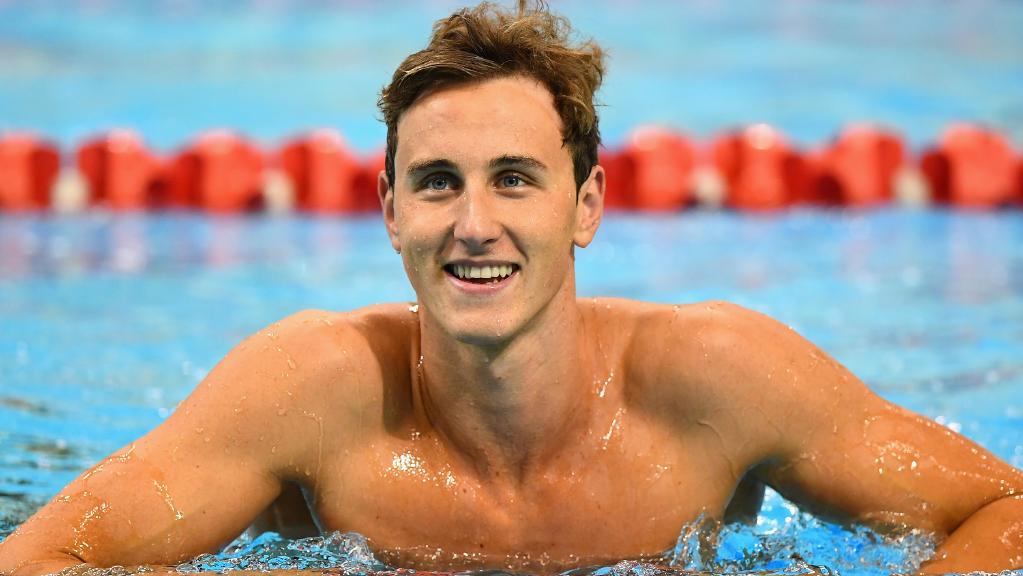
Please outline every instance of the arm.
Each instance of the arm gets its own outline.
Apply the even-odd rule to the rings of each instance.
[[[742,436],[758,439],[759,463],[753,470],[760,479],[803,507],[821,515],[879,526],[906,525],[947,536],[933,559],[921,567],[924,572],[984,570],[993,571],[1023,567],[1023,474],[968,439],[932,421],[879,398],[846,369],[791,330],[765,316],[733,306],[723,306],[717,332],[729,364],[726,373],[717,376],[728,383],[727,392],[751,408]]]
[[[272,328],[275,350],[268,350],[266,331],[252,337],[229,354],[164,423],[134,443],[113,454],[76,479],[0,544],[0,573],[21,576],[50,573],[82,564],[93,566],[130,565],[172,565],[205,552],[215,552],[238,535],[277,496],[288,477],[289,465],[308,459],[310,445],[315,463],[317,431],[297,409],[282,417],[304,395],[285,393],[298,389],[295,384],[317,375],[292,369],[303,362],[310,367],[329,363],[311,361],[325,346],[310,335],[309,322],[291,318]],[[283,386],[281,375],[292,377],[289,389]]]

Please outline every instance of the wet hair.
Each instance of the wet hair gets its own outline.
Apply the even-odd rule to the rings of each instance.
[[[378,104],[387,128],[385,171],[392,188],[395,181],[394,159],[397,146],[397,125],[403,114],[422,96],[445,88],[509,76],[520,75],[534,79],[549,90],[562,123],[562,145],[567,146],[572,158],[576,188],[580,189],[596,162],[600,140],[597,116],[593,99],[604,75],[604,51],[592,41],[573,44],[571,26],[566,18],[549,12],[542,1],[532,2],[520,0],[516,14],[488,2],[460,10],[434,24],[432,36],[426,48],[407,57],[396,70],[389,85],[383,88]]]

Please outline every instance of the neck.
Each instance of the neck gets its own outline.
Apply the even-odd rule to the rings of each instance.
[[[459,342],[441,330],[428,314],[421,313],[421,362],[419,370],[419,390],[421,407],[430,423],[448,445],[463,456],[463,461],[481,477],[513,483],[521,482],[566,444],[587,419],[592,388],[591,361],[583,345],[583,320],[572,290],[569,298],[556,298],[519,333],[505,341],[487,346]]]

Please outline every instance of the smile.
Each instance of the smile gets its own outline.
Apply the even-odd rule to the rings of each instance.
[[[507,280],[517,272],[519,267],[515,264],[483,264],[454,263],[443,266],[448,275],[462,283],[477,285],[498,285]]]

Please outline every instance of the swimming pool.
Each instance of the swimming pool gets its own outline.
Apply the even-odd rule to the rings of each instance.
[[[231,346],[259,327],[304,307],[348,309],[376,302],[413,299],[398,258],[390,249],[379,218],[344,219],[297,216],[212,217],[181,213],[113,216],[98,212],[66,217],[0,217],[0,375],[0,534],[6,534],[44,500],[92,463],[160,422]],[[579,295],[612,295],[670,303],[723,297],[775,316],[837,357],[884,396],[958,429],[1019,468],[1023,459],[1023,213],[972,213],[889,209],[869,212],[794,211],[765,217],[699,211],[669,216],[609,215],[593,246],[578,253]],[[922,536],[894,542],[813,520],[771,494],[755,528],[727,528],[717,554],[680,552],[677,566],[709,570],[808,570],[791,555],[850,574],[885,574],[919,561],[930,549]],[[282,554],[288,543],[260,541],[242,548],[245,563],[270,558],[344,559],[355,573],[375,566],[357,537],[334,536]],[[641,565],[618,570],[653,570]]]
[[[255,329],[303,307],[340,309],[413,297],[376,217],[340,219],[301,216],[209,217],[192,214],[120,215],[95,212],[74,216],[0,216],[0,538],[84,468],[159,423],[229,348]],[[892,209],[868,212],[795,212],[763,216],[702,212],[660,216],[612,215],[592,247],[579,253],[579,293],[676,302],[722,297],[765,312],[791,325],[845,363],[880,393],[963,432],[1019,468],[1023,459],[1023,215],[917,212]],[[730,2],[651,0],[638,10],[633,2],[566,0],[554,6],[611,50],[610,74],[601,95],[603,135],[614,146],[639,124],[660,122],[705,140],[727,128],[752,122],[770,122],[803,146],[822,143],[849,121],[871,120],[899,129],[917,152],[954,120],[978,121],[999,128],[1019,146],[1023,141],[1023,3],[991,0],[940,4],[919,0],[896,3],[737,0]],[[0,129],[30,129],[56,140],[66,151],[98,132],[123,125],[137,129],[154,148],[167,153],[209,127],[233,127],[267,147],[311,127],[336,126],[361,153],[376,151],[384,139],[373,102],[395,65],[424,42],[428,23],[464,2],[256,1],[65,2],[10,0],[0,6]],[[693,532],[682,529],[674,567],[721,571],[762,568],[789,573],[809,572],[809,562],[860,575],[905,571],[929,552],[925,537],[888,541],[807,518],[770,493],[756,527],[725,529],[717,552],[694,554]],[[194,568],[283,566],[296,561],[342,563],[351,573],[380,569],[357,536],[333,535],[315,542],[241,541],[234,558],[196,560]],[[653,576],[654,566],[627,564],[596,572]]]
[[[609,72],[600,95],[602,132],[607,143],[619,143],[636,125],[662,123],[704,139],[737,125],[767,121],[803,145],[821,144],[848,122],[873,121],[901,130],[915,149],[935,141],[949,122],[972,121],[1000,128],[1020,147],[1023,133],[1023,4],[1004,0],[934,3],[924,0],[908,0],[896,3],[732,0],[727,2],[646,0],[640,5],[616,0],[559,0],[553,7],[569,17],[581,35],[595,37],[610,53]],[[402,57],[424,46],[430,23],[469,1],[435,0],[428,2],[337,0],[326,1],[234,0],[212,3],[199,0],[101,1],[6,0],[0,8],[0,129],[30,129],[70,146],[115,126],[136,128],[157,150],[170,151],[211,127],[230,127],[268,145],[310,128],[334,126],[361,152],[377,151],[385,137],[374,102]]]

